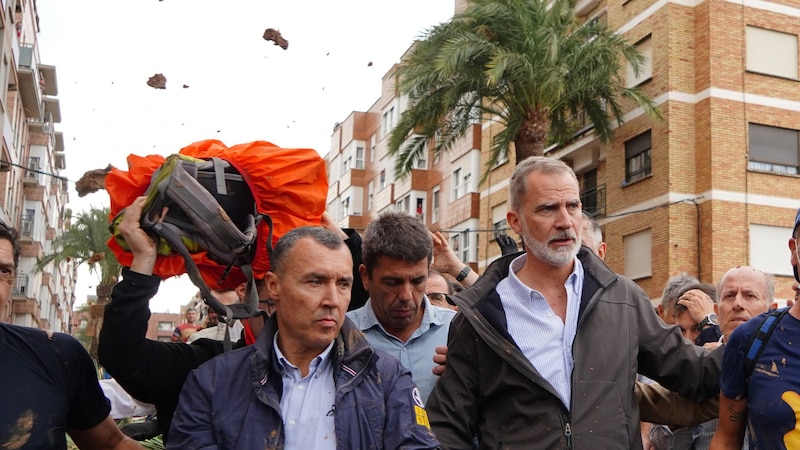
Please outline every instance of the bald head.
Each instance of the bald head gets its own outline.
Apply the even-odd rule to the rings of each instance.
[[[767,311],[774,298],[774,285],[771,278],[759,270],[748,266],[738,266],[729,270],[723,275],[718,284],[717,291],[718,300],[717,305],[717,310],[721,331],[726,340],[738,326],[754,317]]]

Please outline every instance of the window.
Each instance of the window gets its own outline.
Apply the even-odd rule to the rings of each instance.
[[[452,176],[453,190],[453,200],[460,198],[462,195],[462,191],[463,191],[461,183],[462,179],[462,170],[463,169],[459,168],[454,171]]]
[[[471,261],[470,250],[470,233],[468,229],[462,232],[455,235],[451,237],[451,247],[460,260],[465,263]]]
[[[400,199],[396,201],[396,210],[400,212],[409,213],[410,213],[410,194],[407,194],[407,195]]]
[[[416,217],[422,221],[424,224],[424,200],[421,198],[417,198],[416,201]]]
[[[746,67],[748,71],[794,79],[798,79],[798,48],[796,35],[750,26],[746,26]]]
[[[637,43],[636,47],[640,54],[643,56],[644,60],[639,66],[638,75],[634,70],[629,61],[626,61],[626,87],[630,88],[638,85],[652,78],[652,62],[653,58],[652,51],[651,38],[649,35]]]
[[[342,206],[341,211],[341,215],[340,219],[344,219],[350,215],[350,198],[349,196],[342,200],[341,205]]]
[[[493,234],[495,238],[502,236],[507,235],[508,224],[506,216],[507,216],[507,204],[505,202],[501,204],[492,208],[492,212]]]
[[[349,157],[344,158],[342,164],[342,174],[346,174],[350,169],[351,161],[352,161],[352,157],[348,156]]]
[[[33,233],[34,222],[35,218],[35,210],[31,209],[26,209],[21,222],[21,235],[25,237],[31,237]]]
[[[433,188],[432,195],[432,223],[437,223],[439,220],[439,216],[440,194],[440,188],[441,187],[437,186]]]
[[[391,131],[394,125],[394,107],[392,107],[382,115],[382,135],[384,136],[388,135]]]
[[[435,152],[433,162],[434,166],[435,165],[439,164],[441,160],[441,153],[439,152]]]
[[[356,151],[355,168],[358,169],[364,169],[364,147],[356,147]]]
[[[379,187],[382,191],[386,186],[386,170],[384,169],[380,171],[379,180]]]
[[[169,332],[173,331],[175,327],[173,322],[164,321],[160,321],[158,324],[158,331],[169,331]]]
[[[782,128],[750,123],[749,128],[749,154],[748,169],[788,174],[798,174],[798,166],[800,166],[800,149],[797,130]]]
[[[415,168],[420,169],[427,169],[427,164],[428,146],[426,141],[423,145],[423,149],[421,153],[421,157],[416,161]]]
[[[792,228],[788,227],[780,227],[754,224],[750,224],[750,236],[749,243],[750,253],[750,261],[749,265],[769,274],[787,276],[793,276],[792,266],[788,264],[781,258],[776,258],[774,249],[784,247],[788,239],[792,237]]]
[[[86,319],[81,319],[80,321],[79,328],[80,330],[84,330],[87,328],[88,324],[88,320]]]
[[[630,183],[643,178],[651,174],[651,131],[649,130],[625,142],[626,172],[626,183]]]
[[[374,187],[374,179],[368,183],[368,199],[367,210],[370,211],[373,209]]]
[[[373,134],[370,139],[370,164],[374,164],[376,160],[377,136],[377,134]]]
[[[651,230],[648,229],[643,231],[625,236],[623,237],[624,255],[625,259],[624,264],[624,274],[631,279],[638,279],[648,277],[652,275],[652,263]]]

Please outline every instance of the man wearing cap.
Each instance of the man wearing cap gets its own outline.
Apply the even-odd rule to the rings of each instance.
[[[711,449],[741,449],[745,438],[745,431],[749,427],[749,445],[751,449],[767,449],[798,448],[800,444],[800,431],[797,427],[797,418],[800,414],[800,368],[797,364],[797,342],[800,342],[800,304],[795,303],[773,328],[773,333],[762,341],[763,350],[755,361],[755,368],[751,371],[746,368],[745,355],[750,354],[752,337],[761,327],[766,314],[761,315],[736,328],[728,338],[723,360],[723,368],[720,386],[719,425],[711,443]],[[795,279],[800,281],[797,268],[800,258],[798,242],[800,238],[800,212],[798,210],[792,235],[788,242]],[[725,293],[720,291],[720,300],[724,299]]]

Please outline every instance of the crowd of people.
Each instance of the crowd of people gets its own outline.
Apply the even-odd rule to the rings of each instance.
[[[399,212],[382,213],[362,233],[339,228],[327,214],[319,226],[298,227],[280,237],[270,257],[271,271],[255,282],[262,314],[236,323],[219,322],[211,311],[202,326],[193,307],[168,343],[145,339],[150,303],[162,280],[152,272],[157,258],[157,243],[140,225],[144,196],[130,204],[118,229],[133,255],[106,308],[98,349],[99,362],[140,408],[154,407],[166,448],[275,449],[519,448],[750,449],[799,448],[800,372],[793,366],[792,344],[800,334],[800,305],[777,311],[772,278],[753,267],[733,266],[713,287],[683,272],[668,280],[657,308],[636,284],[605,266],[606,247],[599,224],[582,212],[578,180],[570,167],[558,160],[534,156],[518,163],[510,179],[508,225],[521,239],[523,248],[506,236],[497,237],[503,254],[480,275],[457,258],[442,233],[429,231],[419,219]],[[0,412],[0,448],[65,448],[65,431],[82,448],[138,448],[138,444],[120,431],[87,352],[71,336],[0,324],[0,377],[7,395]],[[16,231],[0,222],[0,309],[8,301],[21,249]],[[800,263],[800,210],[789,246],[793,267]],[[244,301],[245,286],[214,294],[227,304]],[[223,336],[233,334],[233,351],[224,352]]]

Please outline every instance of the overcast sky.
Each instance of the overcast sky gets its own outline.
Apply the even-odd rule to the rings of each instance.
[[[55,127],[64,135],[71,208],[76,212],[109,204],[105,191],[78,198],[73,184],[85,171],[111,165],[125,169],[127,155],[171,154],[195,140],[218,139],[229,145],[265,139],[279,146],[313,148],[323,155],[328,151],[334,123],[344,120],[353,110],[366,111],[380,96],[381,79],[411,43],[427,29],[452,17],[454,0],[313,0],[309,1],[229,0],[38,0],[41,31],[39,37],[41,63],[56,66],[62,122]],[[153,311],[177,311],[196,291],[186,279],[165,283],[151,305]],[[92,290],[97,278],[82,269],[76,293],[79,305]],[[278,29],[289,44],[287,51],[261,38],[266,28]],[[146,86],[149,77],[159,72],[168,78],[165,91]]]

